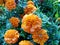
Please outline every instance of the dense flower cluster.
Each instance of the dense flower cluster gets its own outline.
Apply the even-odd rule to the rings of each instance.
[[[18,27],[19,26],[19,22],[20,22],[19,18],[13,17],[12,16],[9,20],[10,22],[13,26],[14,27]]]
[[[48,34],[47,34],[46,30],[42,29],[41,30],[36,33],[37,34],[32,35],[32,37],[34,41],[35,42],[41,45],[45,45],[44,44],[49,38]]]
[[[16,4],[14,0],[8,0],[10,1],[6,1],[5,5],[8,10],[11,10],[16,8]]]
[[[25,15],[22,20],[22,24],[21,27],[25,30],[23,31],[27,32],[31,34],[33,34],[38,31],[39,31],[40,27],[41,29],[42,22],[41,17],[40,19],[37,15],[33,14],[28,14],[30,15]]]
[[[47,31],[41,28],[42,27],[42,19],[37,16],[37,15],[33,14],[34,11],[36,11],[37,8],[34,6],[34,2],[30,1],[27,2],[27,6],[24,8],[24,13],[20,15],[20,18],[17,18],[17,17],[11,17],[11,18],[9,18],[9,20],[13,27],[13,28],[15,28],[15,29],[10,29],[5,32],[4,39],[7,44],[13,44],[16,43],[17,41],[19,42],[19,45],[34,45],[34,44],[27,40],[22,40],[22,41],[20,40],[20,42],[18,41],[18,38],[19,38],[19,32],[17,30],[15,30],[17,28],[18,29],[22,28],[23,30],[18,30],[23,33],[22,31],[24,30],[25,32],[23,32],[28,34],[29,33],[30,35],[33,35],[31,37],[33,39],[34,42],[38,43],[38,44],[40,44],[40,45],[44,45],[45,42],[49,39],[49,36],[48,36]],[[5,0],[6,3],[5,3],[5,5],[8,10],[11,11],[11,10],[16,8],[16,3],[15,3],[15,0]],[[22,23],[21,26],[19,25],[20,24],[20,19],[22,18]],[[25,39],[24,35],[25,36],[24,34],[22,34],[23,36],[20,35],[22,37]],[[16,13],[13,14],[17,14],[18,11]],[[59,19],[60,20],[60,18]],[[20,10],[19,10],[20,11]],[[22,17],[23,17],[23,18]]]
[[[42,29],[41,30],[42,24],[42,22],[41,17],[40,19],[37,15],[30,13],[32,14],[25,15],[22,20],[22,25],[21,26],[24,30],[26,32],[32,34],[33,41],[41,45],[45,45],[44,44],[49,38],[49,37],[46,30]]]
[[[10,30],[7,30],[4,36],[4,41],[5,39],[6,43],[11,44],[13,44],[17,42],[19,37],[19,35],[18,31],[17,31],[13,29],[8,29]]]
[[[19,45],[33,45],[30,41],[24,40],[20,42],[19,41]]]
[[[24,13],[27,14],[34,12],[36,9],[36,7],[35,7],[33,2],[32,1],[28,1],[27,4],[27,5],[24,10]]]

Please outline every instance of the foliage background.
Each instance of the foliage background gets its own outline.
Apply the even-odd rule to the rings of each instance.
[[[44,44],[47,45],[60,45],[60,19],[58,22],[58,18],[60,18],[60,2],[57,0],[32,0],[35,4],[36,8],[37,6],[37,11],[33,13],[39,16],[41,18],[42,18],[43,23],[42,24],[42,28],[47,30],[49,36],[49,40]],[[19,40],[16,44],[13,45],[18,45],[18,42],[22,40],[25,39],[25,40],[29,40],[35,44],[33,45],[40,45],[38,44],[37,44],[34,42],[33,41],[30,34],[27,33],[23,31],[23,28],[22,30],[20,25],[18,28],[14,28],[9,21],[9,18],[13,16],[17,17],[21,20],[20,16],[19,15],[24,13],[24,7],[25,7],[28,0],[19,0],[15,2],[18,3],[16,9],[15,9],[10,12],[3,6],[0,6],[0,45],[9,45],[5,43],[7,42],[4,41],[4,35],[6,31],[6,30],[11,29],[17,29],[20,33],[21,36]],[[21,21],[20,24],[21,26]]]

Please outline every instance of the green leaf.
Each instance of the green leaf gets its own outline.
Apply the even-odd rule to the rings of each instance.
[[[55,18],[58,18],[59,17],[58,10],[55,15]]]

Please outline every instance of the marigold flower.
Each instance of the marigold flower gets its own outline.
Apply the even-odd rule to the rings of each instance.
[[[29,41],[25,40],[24,40],[20,42],[19,41],[19,45],[32,45],[34,44]]]
[[[15,9],[16,8],[16,4],[15,1],[11,0],[12,1],[7,1],[5,4],[6,8],[9,10]]]
[[[22,25],[21,26],[24,30],[25,32],[33,34],[37,31],[39,31],[40,27],[41,29],[42,22],[41,17],[40,19],[37,15],[33,14],[28,14],[30,15],[25,15],[22,20]]]
[[[47,34],[46,30],[42,29],[41,30],[36,33],[37,34],[32,35],[32,37],[34,41],[35,42],[41,45],[45,45],[44,44],[49,38],[48,34]]]
[[[11,24],[15,27],[18,27],[19,25],[20,20],[18,18],[14,17],[13,17],[9,19]]]
[[[5,39],[6,43],[11,44],[13,44],[17,42],[19,37],[19,34],[17,30],[11,29],[9,30],[7,30],[4,36],[4,41]]]
[[[27,14],[31,13],[35,11],[36,11],[36,7],[34,5],[30,4],[26,6],[24,10],[24,13]]]
[[[27,5],[31,4],[34,5],[34,1],[33,3],[31,0],[27,2]]]

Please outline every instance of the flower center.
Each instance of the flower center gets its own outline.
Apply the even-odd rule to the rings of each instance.
[[[41,34],[38,36],[42,38],[42,34]]]

